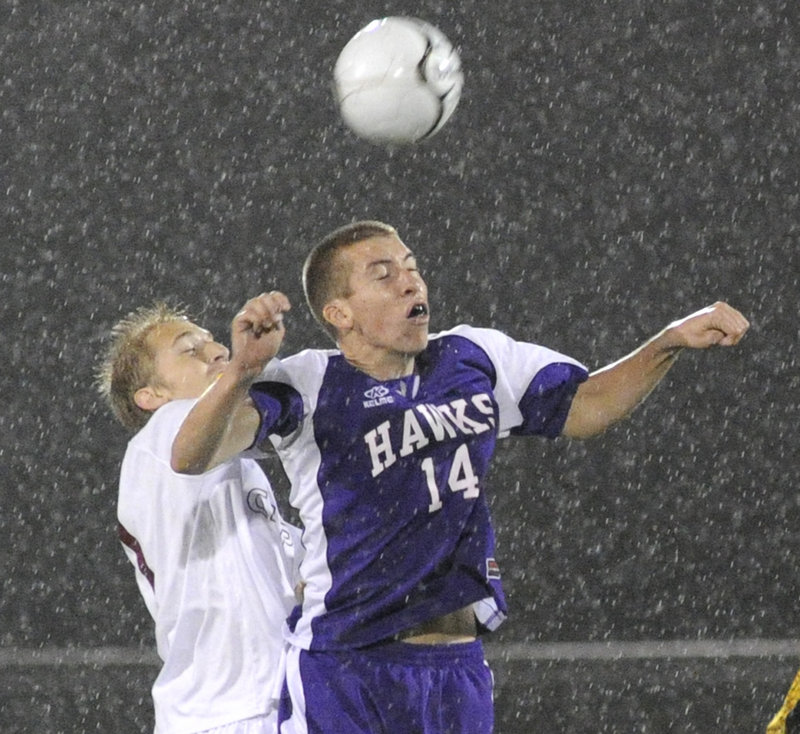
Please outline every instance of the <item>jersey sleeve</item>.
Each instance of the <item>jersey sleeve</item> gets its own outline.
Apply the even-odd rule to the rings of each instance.
[[[543,346],[517,341],[499,331],[462,326],[452,332],[469,338],[485,351],[495,370],[495,398],[498,404],[499,414],[499,435],[540,435],[551,439],[560,435],[575,393],[579,385],[588,378],[588,369],[573,358]]]
[[[295,432],[299,425],[303,414],[303,404],[302,397],[296,389],[289,385],[279,382],[265,380],[252,384],[250,391],[250,396],[261,417],[261,421],[254,445],[256,447],[264,445],[270,435],[276,435],[285,438]]]
[[[261,423],[253,446],[266,445],[266,441],[271,437],[279,442],[290,441],[301,429],[304,418],[313,411],[312,403],[327,362],[327,352],[320,350],[306,350],[284,360],[272,360],[250,389],[250,396],[261,417]]]
[[[148,451],[166,465],[170,464],[172,446],[181,426],[197,402],[199,398],[179,399],[170,401],[159,408],[150,418],[147,423]],[[261,459],[267,457],[269,453],[255,444],[241,453],[242,458]]]
[[[571,363],[555,362],[545,366],[535,376],[519,403],[524,422],[510,431],[514,435],[540,435],[550,438],[555,438],[561,434],[574,396],[579,384],[587,379],[589,373],[583,368]]]
[[[176,399],[168,402],[157,409],[154,414],[150,417],[146,426],[147,430],[142,432],[143,437],[147,438],[146,444],[150,452],[168,465],[170,461],[172,446],[182,424],[196,403],[198,399]]]

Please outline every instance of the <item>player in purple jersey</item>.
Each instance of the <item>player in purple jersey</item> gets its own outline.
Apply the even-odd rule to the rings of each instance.
[[[311,252],[304,269],[304,286],[311,311],[337,343],[338,350],[308,350],[268,365],[250,393],[262,420],[254,442],[272,441],[292,482],[291,500],[304,522],[304,601],[290,619],[286,688],[280,711],[281,732],[480,734],[492,731],[492,681],[477,634],[501,621],[505,613],[484,486],[496,440],[509,434],[590,437],[626,416],[659,382],[682,349],[736,344],[749,326],[744,316],[726,304],[717,303],[667,327],[630,355],[590,375],[578,361],[540,346],[518,342],[497,331],[463,326],[429,336],[429,297],[414,256],[391,227],[378,222],[360,222],[335,231]],[[213,452],[243,448],[226,444],[225,390],[215,385],[196,406],[173,449],[173,465],[180,470],[205,468],[214,462]],[[282,331],[287,300],[275,292],[260,299],[273,314],[257,326],[261,335]],[[276,353],[265,346],[263,364]],[[206,440],[209,433],[223,437],[217,442]]]

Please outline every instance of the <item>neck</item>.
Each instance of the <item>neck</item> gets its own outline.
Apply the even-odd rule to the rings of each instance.
[[[361,355],[348,352],[342,349],[343,356],[352,366],[377,380],[383,381],[401,378],[413,374],[415,367],[415,356],[411,354],[405,354]]]

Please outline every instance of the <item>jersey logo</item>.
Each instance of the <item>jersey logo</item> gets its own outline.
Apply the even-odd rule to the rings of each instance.
[[[363,406],[366,408],[374,407],[395,402],[394,399],[390,394],[390,390],[386,387],[382,385],[377,385],[364,392],[364,397],[368,399],[363,402]]]
[[[494,558],[486,558],[486,576],[489,581],[493,579],[497,580],[501,579],[501,575],[499,566],[497,562]]]
[[[279,509],[264,489],[254,488],[248,492],[247,499],[247,503],[251,511],[259,513],[271,521],[276,521],[275,517]]]

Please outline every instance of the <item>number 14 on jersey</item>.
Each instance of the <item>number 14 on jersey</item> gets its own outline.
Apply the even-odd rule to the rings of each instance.
[[[448,489],[452,492],[463,492],[465,500],[478,497],[480,493],[479,480],[473,469],[467,445],[462,443],[454,453],[447,481],[447,487],[442,489]],[[430,495],[430,503],[428,509],[430,513],[440,510],[442,506],[441,492],[436,480],[435,464],[432,457],[428,457],[423,460],[421,467],[426,477],[427,485]]]

